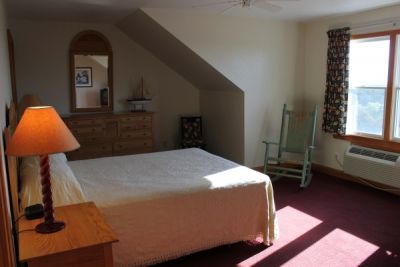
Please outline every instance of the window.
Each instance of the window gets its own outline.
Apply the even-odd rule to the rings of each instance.
[[[366,140],[374,140],[378,143],[385,144],[383,148],[389,147],[390,143],[395,143],[400,151],[400,117],[400,30],[395,31],[383,32],[372,34],[359,35],[353,36],[350,43],[349,86],[348,105],[347,114],[346,135],[363,138],[364,144]]]
[[[394,118],[394,138],[399,139],[400,139],[400,35],[397,35],[396,48],[396,54],[397,52],[395,70],[396,70],[395,75],[395,80],[394,84],[395,92],[395,100],[394,109],[395,113]]]
[[[349,86],[348,113],[348,119],[346,127],[346,131],[351,134],[370,135],[379,137],[383,137],[384,121],[385,97],[387,90],[388,68],[389,61],[390,39],[388,36],[380,37],[360,39],[355,39],[350,42]]]

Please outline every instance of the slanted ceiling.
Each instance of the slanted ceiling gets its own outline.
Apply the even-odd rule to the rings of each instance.
[[[141,10],[138,10],[118,23],[117,27],[146,49],[148,50],[187,80],[200,90],[235,91],[242,91],[240,89],[217,70],[165,29],[153,19]]]
[[[115,25],[128,36],[143,47],[200,90],[200,108],[203,119],[204,128],[207,150],[213,153],[242,164],[244,163],[244,92],[209,63],[201,57],[192,49],[183,43],[161,25],[142,10],[138,10]]]

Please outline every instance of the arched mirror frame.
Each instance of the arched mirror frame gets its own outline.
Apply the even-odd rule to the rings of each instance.
[[[113,57],[112,48],[110,43],[106,37],[102,34],[96,31],[92,30],[87,30],[79,33],[74,37],[71,43],[69,52],[70,56],[70,71],[71,89],[70,96],[71,94],[70,106],[71,112],[75,113],[84,112],[113,112]],[[75,105],[77,104],[76,97],[75,74],[75,55],[108,55],[108,85],[109,91],[108,106],[104,106],[96,108],[79,108]]]

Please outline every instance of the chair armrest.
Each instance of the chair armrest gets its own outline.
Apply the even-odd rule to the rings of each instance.
[[[275,142],[266,141],[262,141],[262,143],[265,143],[267,145],[279,145],[279,143]]]

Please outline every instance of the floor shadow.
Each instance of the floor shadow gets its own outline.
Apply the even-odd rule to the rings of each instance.
[[[395,218],[400,218],[400,197],[392,194],[347,181],[327,176],[316,174],[309,188],[301,190],[297,189],[297,183],[289,179],[284,179],[277,181],[274,185],[277,210],[289,206],[316,218],[323,222],[324,228],[331,229],[340,229],[370,243],[379,247],[379,250],[368,257],[361,266],[400,266],[400,258],[392,255],[400,255],[400,220]]]
[[[222,246],[212,249],[200,252],[174,260],[169,261],[165,263],[155,265],[153,266],[160,267],[178,267],[189,266],[194,267],[217,266],[235,266],[239,263],[254,255],[259,253],[267,248],[267,246],[261,243],[257,244],[253,244],[248,242],[242,242],[234,244]]]
[[[158,265],[159,267],[174,266],[235,266],[248,259],[252,259],[242,266],[281,266],[323,239],[329,234],[336,229],[362,242],[378,248],[362,255],[362,262],[356,265],[365,266],[400,266],[400,213],[400,197],[350,182],[327,176],[315,174],[312,182],[307,189],[299,189],[298,182],[290,179],[282,179],[274,183],[275,198],[276,206],[278,211],[288,206],[306,215],[311,216],[321,221],[321,223],[305,232],[301,236],[295,237],[284,244],[279,244],[279,240],[271,247],[267,247],[261,244],[251,246],[244,242],[200,252],[172,261]],[[362,249],[353,246],[351,239],[347,240],[347,244],[343,244],[339,238],[336,243],[335,237],[332,247],[324,247],[325,251],[318,251],[316,257],[317,262],[314,266],[318,266],[318,257],[323,260],[324,255],[328,255],[330,249],[335,250],[344,246],[350,250]],[[277,216],[281,222],[290,218]],[[342,258],[337,257],[338,265]]]

